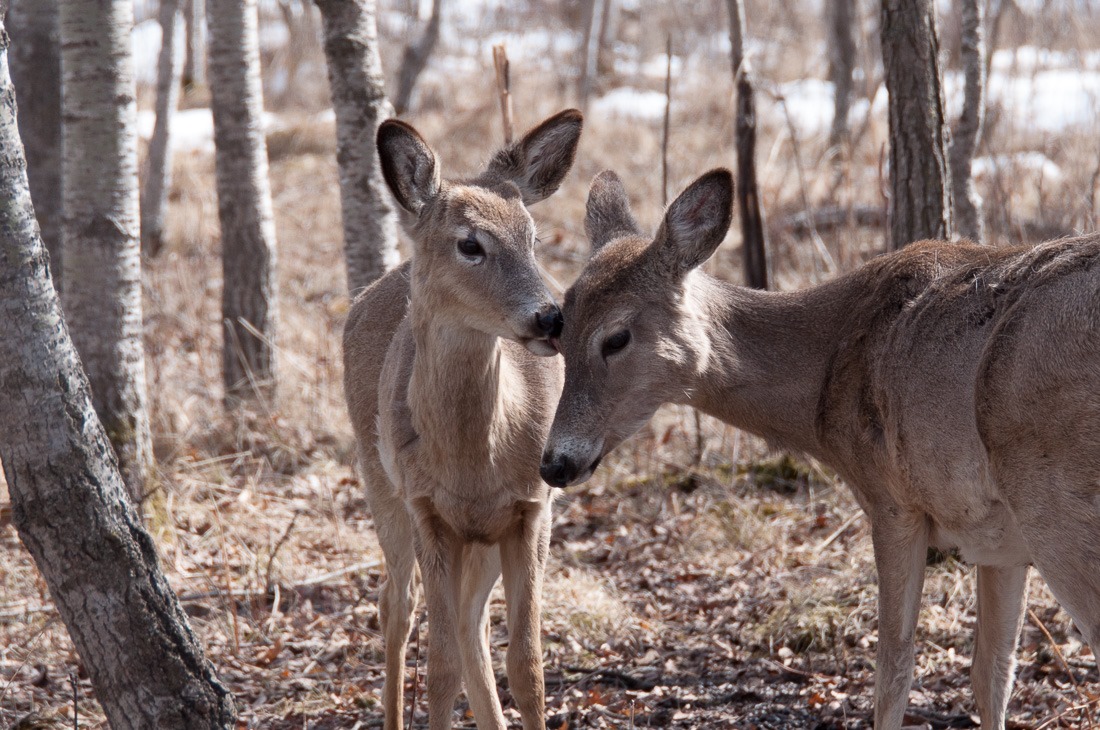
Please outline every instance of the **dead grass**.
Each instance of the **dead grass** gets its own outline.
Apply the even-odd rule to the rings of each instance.
[[[151,524],[168,574],[215,665],[238,699],[243,728],[370,727],[380,724],[381,650],[376,601],[383,568],[361,487],[350,467],[350,435],[341,390],[340,331],[347,308],[332,125],[317,127],[304,115],[268,138],[280,252],[279,396],[249,413],[230,418],[221,411],[219,237],[211,158],[193,153],[177,156],[166,252],[146,267],[146,338],[150,394],[164,512]],[[695,459],[695,423],[687,409],[669,408],[609,458],[593,481],[564,495],[557,504],[544,616],[551,727],[867,727],[877,630],[874,567],[866,523],[850,494],[825,468],[768,452],[759,440],[703,417],[705,451],[699,469],[683,469]],[[770,220],[771,264],[780,289],[806,285],[852,268],[881,250],[882,231],[845,229],[823,233],[818,247],[790,232],[783,219],[803,204],[882,205],[878,160],[887,131],[877,122],[868,125],[848,163],[831,163],[823,139],[792,140],[785,126],[764,127],[759,141],[763,201]],[[103,727],[102,716],[40,577],[0,513],[0,728],[33,714],[54,727],[72,723],[71,671],[78,676],[81,726]],[[547,275],[563,286],[573,280],[588,251],[581,226],[588,181],[601,169],[613,167],[626,179],[639,220],[652,228],[660,216],[659,128],[654,124],[589,115],[576,168],[558,195],[535,208]],[[969,567],[949,559],[928,570],[910,721],[936,727],[966,727],[973,712],[966,675],[973,644],[973,590]],[[1088,652],[1041,581],[1033,576],[1029,604],[1054,638],[1082,689],[1076,689],[1037,624],[1025,626],[1012,711],[1016,728],[1076,727],[1094,704],[1098,680]],[[1081,194],[1096,165],[1095,141],[1081,134],[1050,142],[993,127],[985,146],[999,153],[1040,148],[1067,174],[1057,189],[1008,173],[982,181],[995,241],[1019,236],[1028,220],[1069,227],[1087,219]],[[485,161],[500,134],[488,68],[463,81],[463,93],[428,83],[413,122],[439,149],[447,173],[470,171]],[[704,169],[733,163],[729,73],[719,58],[708,84],[675,88],[670,184],[672,194]],[[525,72],[513,67],[518,126],[525,127],[569,104],[560,81]],[[737,226],[707,269],[730,281],[740,281]],[[506,634],[497,605],[492,628],[499,676]],[[765,70],[779,81],[797,74],[777,64]],[[804,190],[798,179],[795,151],[809,181]],[[426,624],[419,633],[422,661],[429,635]]]

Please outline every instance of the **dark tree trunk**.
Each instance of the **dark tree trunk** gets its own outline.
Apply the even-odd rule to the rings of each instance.
[[[206,78],[206,39],[205,0],[184,0],[185,26],[185,57],[182,75],[182,82],[185,87],[190,88],[194,86],[205,86]]]
[[[735,128],[737,152],[737,189],[742,235],[742,245],[744,261],[744,278],[746,286],[759,289],[768,289],[768,284],[764,222],[760,207],[755,165],[756,121],[754,93],[749,66],[744,57],[744,46],[745,24],[741,0],[726,0],[729,13],[732,69],[736,88],[736,117]]]
[[[398,87],[395,97],[394,106],[398,115],[404,114],[408,110],[416,84],[439,40],[441,27],[442,0],[433,0],[431,15],[420,38],[405,48],[398,77]]]
[[[121,472],[134,500],[142,500],[153,460],[146,392],[143,334],[137,162],[136,109],[130,38],[133,21],[132,0],[63,0],[61,7],[63,118],[63,262],[65,318],[91,384],[96,410],[116,451]]]
[[[883,0],[881,20],[882,49],[889,102],[891,215],[889,248],[896,250],[911,242],[924,239],[949,239],[953,234],[952,198],[947,154],[948,138],[938,60],[938,44],[935,27],[934,9],[931,0]]]
[[[337,120],[337,159],[339,166],[348,289],[353,295],[397,264],[397,216],[378,164],[375,139],[378,127],[392,112],[385,96],[384,79],[378,45],[375,0],[316,0],[323,17],[324,43],[332,101]]]
[[[961,7],[961,46],[960,57],[964,72],[964,102],[962,112],[955,126],[950,147],[950,161],[955,222],[958,234],[977,242],[983,241],[983,224],[981,212],[981,200],[973,183],[971,171],[973,157],[981,138],[984,116],[984,94],[986,70],[984,61],[983,20],[982,3],[978,0],[959,0]]]
[[[853,74],[856,58],[855,27],[857,20],[854,10],[854,0],[828,0],[827,5],[828,18],[827,23],[830,76],[834,86],[834,115],[830,137],[830,146],[838,146],[847,142],[849,135],[848,122],[853,86]]]
[[[41,572],[92,681],[98,698],[114,730],[157,728],[234,728],[236,719],[231,698],[206,659],[171,588],[160,571],[155,546],[128,500],[111,446],[92,406],[88,383],[62,317],[58,299],[51,282],[46,252],[38,235],[15,117],[13,90],[6,71],[7,38],[0,21],[0,148],[6,150],[0,161],[0,300],[0,453],[12,502],[14,525]]]
[[[159,21],[162,28],[162,44],[158,59],[158,68],[155,124],[147,156],[145,174],[141,195],[141,250],[148,256],[156,256],[161,250],[168,195],[172,177],[171,129],[179,98],[184,49],[179,37],[178,28],[184,19],[180,9],[180,0],[160,0]]]
[[[49,253],[55,282],[60,287],[62,195],[61,182],[61,54],[59,0],[16,0],[9,10],[8,25],[14,42],[10,56],[10,73],[18,95],[20,132],[25,145],[31,191],[43,240]]]
[[[276,241],[268,171],[266,143],[262,128],[263,103],[258,48],[258,17],[256,0],[210,0],[207,5],[209,40],[209,71],[216,151],[215,165],[222,239],[223,283],[223,372],[227,403],[275,394],[275,343],[277,312]]]

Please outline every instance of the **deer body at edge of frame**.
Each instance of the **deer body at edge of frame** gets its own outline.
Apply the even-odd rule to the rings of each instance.
[[[540,471],[548,482],[558,487],[586,480],[604,455],[641,427],[662,403],[686,403],[783,447],[804,451],[833,467],[851,487],[871,524],[880,595],[874,727],[894,730],[902,725],[912,679],[915,634],[928,545],[958,549],[978,566],[978,622],[972,681],[983,727],[1003,729],[1026,600],[1027,565],[1034,564],[1097,654],[1100,643],[1100,234],[1033,247],[991,248],[965,243],[920,242],[879,258],[829,283],[790,293],[760,292],[723,283],[696,270],[718,247],[731,221],[732,177],[716,170],[695,182],[670,207],[655,240],[643,236],[631,217],[622,184],[611,172],[597,176],[590,194],[586,227],[596,253],[565,298],[561,348],[566,361],[566,382]]]
[[[427,682],[430,728],[451,728],[454,704],[463,682],[479,729],[505,729],[488,644],[488,597],[499,576],[503,575],[510,635],[507,664],[510,687],[526,730],[545,728],[539,609],[549,541],[551,490],[538,478],[539,459],[561,385],[563,368],[554,343],[561,328],[561,313],[540,277],[534,257],[535,228],[525,206],[553,194],[572,165],[582,125],[581,114],[571,109],[548,119],[515,144],[495,154],[485,173],[464,182],[443,181],[435,154],[410,126],[392,120],[378,129],[379,157],[387,183],[400,204],[413,215],[413,259],[368,287],[352,304],[344,334],[345,392],[356,438],[358,461],[388,572],[378,600],[387,660],[383,700],[386,730],[402,729],[405,652],[418,597],[417,567],[427,600],[430,635]]]

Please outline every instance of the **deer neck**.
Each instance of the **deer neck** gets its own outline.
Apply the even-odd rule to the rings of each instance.
[[[762,436],[775,445],[816,454],[821,453],[815,423],[827,372],[843,325],[844,299],[824,291],[823,287],[787,293],[767,292],[729,285],[712,279],[702,281],[702,297],[709,307],[708,328],[710,354],[693,387],[692,405],[730,424]]]
[[[448,462],[488,463],[496,442],[506,426],[509,396],[513,397],[514,373],[499,338],[449,320],[442,320],[418,311],[414,300],[410,310],[415,347],[407,397],[413,426],[420,437],[421,445]]]

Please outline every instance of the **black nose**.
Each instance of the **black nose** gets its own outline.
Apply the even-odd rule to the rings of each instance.
[[[544,307],[535,314],[535,322],[537,331],[550,338],[555,338],[560,336],[563,326],[564,320],[560,309],[556,304],[551,304]]]
[[[549,452],[543,454],[542,462],[540,466],[540,475],[545,482],[553,487],[564,488],[576,477],[577,468],[574,462],[566,456],[555,456]]]

